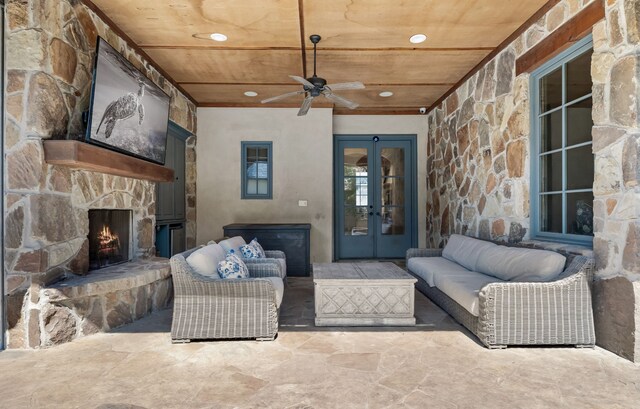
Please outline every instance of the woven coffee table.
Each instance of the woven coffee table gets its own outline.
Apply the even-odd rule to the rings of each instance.
[[[374,262],[370,263],[313,263],[313,270],[315,313],[315,326],[415,326],[414,307],[414,284],[417,280],[393,263],[385,262]]]

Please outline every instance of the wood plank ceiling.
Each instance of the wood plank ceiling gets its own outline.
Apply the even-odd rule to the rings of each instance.
[[[301,89],[287,75],[311,76],[313,72],[313,47],[308,37],[311,33],[323,36],[318,48],[317,73],[331,83],[360,80],[367,86],[365,90],[335,92],[360,103],[361,107],[352,112],[336,106],[335,113],[418,113],[419,107],[429,107],[538,11],[552,2],[545,0],[514,1],[510,0],[262,0],[135,0],[93,0],[94,5],[139,47],[201,106],[261,106],[261,99]],[[223,43],[194,37],[194,34],[224,33],[229,39]],[[299,106],[302,96],[295,96],[267,106]],[[409,37],[418,33],[426,34],[428,40],[419,44],[409,43]],[[383,91],[392,91],[393,96],[385,98],[378,95]],[[244,96],[245,91],[257,91],[258,97]]]

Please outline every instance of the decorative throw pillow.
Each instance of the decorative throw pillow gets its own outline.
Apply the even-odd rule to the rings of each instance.
[[[249,245],[254,246],[260,255],[260,258],[265,258],[266,256],[264,249],[262,247],[257,240],[257,238],[254,238],[249,244]]]
[[[249,274],[248,269],[246,265],[240,258],[233,254],[228,254],[224,260],[219,262],[217,270],[219,275],[224,279],[232,279],[249,278]]]
[[[254,246],[252,245],[244,245],[240,247],[241,254],[242,252],[242,257],[246,259],[254,259],[263,258],[260,253],[258,249]]]

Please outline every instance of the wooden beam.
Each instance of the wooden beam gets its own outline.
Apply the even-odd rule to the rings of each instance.
[[[306,38],[304,27],[304,9],[303,0],[298,0],[299,25],[301,41],[301,53],[303,72],[303,77],[307,79],[307,75],[306,48],[305,46],[306,42]]]
[[[84,5],[92,11],[110,27],[110,29],[120,37],[133,49],[152,66],[168,81],[196,106],[198,105],[197,101],[187,92],[163,69],[140,47],[122,30],[99,8],[90,0],[81,0]]]
[[[514,41],[530,27],[534,24],[558,3],[561,1],[559,0],[550,0],[544,5],[508,37],[474,67],[459,81],[428,108],[427,113],[431,112],[443,102],[449,96],[454,92],[476,73],[494,58]],[[597,2],[603,0],[596,0]]]
[[[582,10],[568,21],[563,24],[539,43],[516,60],[516,76],[526,72],[530,72],[558,54],[588,34],[594,25],[605,17],[604,0],[596,0]]]
[[[420,115],[418,108],[406,108],[402,107],[390,108],[377,108],[365,107],[352,110],[345,108],[334,108],[333,115]]]
[[[161,182],[171,182],[174,178],[174,170],[148,161],[136,158],[83,142],[71,140],[44,140],[44,147],[45,161],[50,164],[126,177]]]
[[[293,81],[287,83],[279,82],[206,82],[207,81],[202,82],[198,81],[197,82],[186,81],[182,82],[178,82],[182,85],[227,85],[250,86],[252,85],[257,86],[277,85],[282,86],[295,86],[300,84]],[[423,83],[405,83],[401,84],[379,83],[365,83],[364,86],[375,87],[381,86],[383,87],[387,86],[400,87],[429,86],[451,86],[455,84],[451,83],[432,83],[427,82]]]
[[[467,51],[492,51],[495,47],[370,47],[366,48],[358,47],[323,47],[319,45],[318,51],[369,51],[376,52],[395,51],[420,52]],[[214,50],[254,51],[279,51],[277,50],[293,51],[300,50],[300,47],[252,47],[248,46],[240,47],[228,47],[216,45],[139,45],[140,48],[152,50],[153,49],[165,49]],[[311,51],[313,48],[306,44],[306,49]]]

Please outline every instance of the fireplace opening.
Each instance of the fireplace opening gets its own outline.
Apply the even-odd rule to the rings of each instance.
[[[132,214],[131,210],[89,210],[89,269],[92,270],[103,268],[112,265],[130,261],[131,233],[131,223]]]

